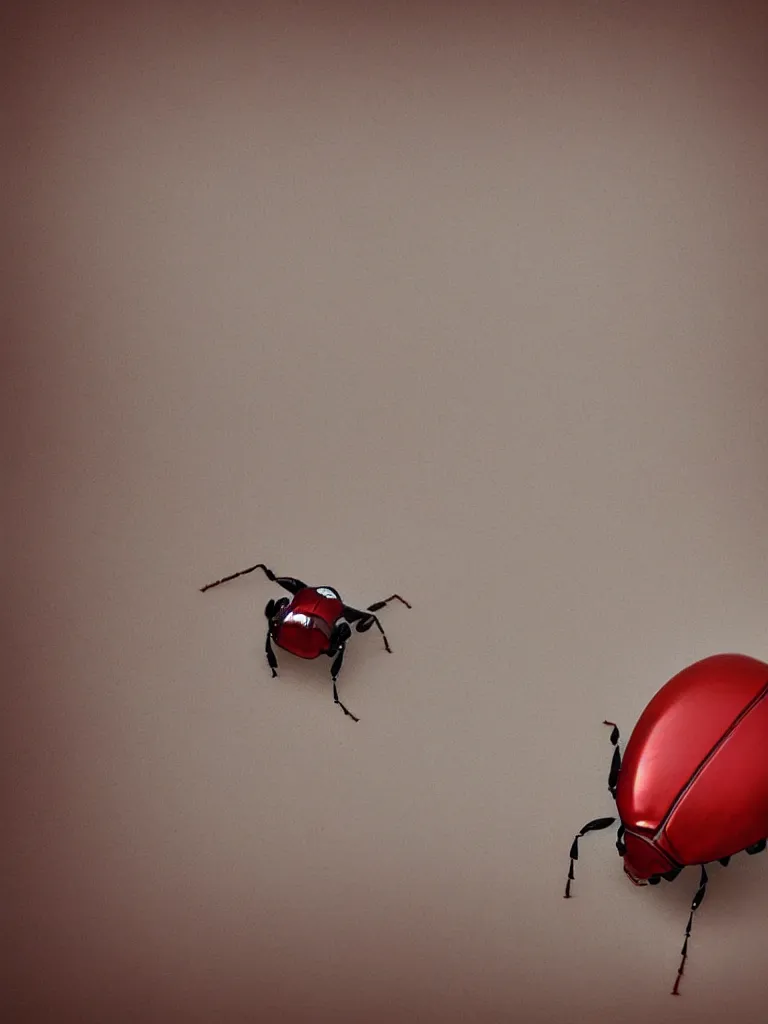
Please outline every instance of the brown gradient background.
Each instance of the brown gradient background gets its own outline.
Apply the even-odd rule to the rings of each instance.
[[[573,902],[561,899],[570,840],[585,820],[612,811],[605,783],[610,754],[603,716],[629,730],[654,690],[686,663],[723,649],[768,658],[767,425],[768,72],[760,4],[532,3],[502,5],[211,5],[21,6],[5,31],[5,451],[7,470],[6,670],[2,746],[5,793],[3,1019],[16,1022],[405,1022],[764,1021],[768,1002],[768,860],[743,857],[714,876],[696,926],[682,999],[668,997],[696,875],[644,892],[628,885],[608,834],[584,841]],[[327,666],[284,658],[274,682],[263,659],[264,605],[276,589],[255,576],[201,597],[200,584],[259,560],[366,604],[399,589],[415,606],[385,611],[392,657],[372,632],[351,646],[340,689],[361,724],[347,721],[331,703]]]

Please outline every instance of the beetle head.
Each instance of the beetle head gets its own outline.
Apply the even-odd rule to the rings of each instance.
[[[654,839],[633,833],[625,832],[623,843],[624,850],[623,855],[624,871],[635,886],[648,884],[649,880],[670,874],[676,870],[677,866],[658,846]]]

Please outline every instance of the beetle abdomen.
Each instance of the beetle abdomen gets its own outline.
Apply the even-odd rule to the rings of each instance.
[[[666,845],[678,861],[687,864],[704,863],[732,855],[768,836],[768,686],[761,693],[695,776],[669,815],[665,830]]]
[[[305,587],[297,593],[291,601],[277,617],[273,629],[272,635],[276,644],[285,650],[301,658],[313,659],[329,651],[334,625],[343,612],[343,603],[337,594],[329,588],[315,588]]]
[[[331,630],[323,620],[317,617],[288,609],[282,620],[277,623],[273,634],[275,642],[280,647],[301,658],[312,659],[326,652],[330,645]]]

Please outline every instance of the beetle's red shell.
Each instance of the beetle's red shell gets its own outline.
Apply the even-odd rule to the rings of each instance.
[[[642,880],[680,866],[701,864],[731,856],[768,837],[768,664],[742,654],[719,654],[700,661],[679,672],[653,698],[641,716],[627,744],[622,761],[616,792],[617,808],[626,832],[625,868],[633,879]]]
[[[308,587],[299,591],[290,602],[279,614],[273,627],[272,636],[277,645],[295,655],[307,659],[313,659],[327,652],[331,645],[331,638],[335,624],[342,615],[344,606],[339,596],[329,596],[335,593],[328,588],[317,589]]]

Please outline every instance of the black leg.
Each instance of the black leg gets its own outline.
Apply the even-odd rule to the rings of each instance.
[[[265,648],[268,662],[271,669],[273,678],[277,677],[277,660],[272,646],[271,637],[271,631],[273,619],[289,602],[289,598],[281,598],[276,601],[272,599],[268,601],[265,607],[265,615],[269,623],[267,632]]]
[[[242,576],[250,573],[258,569],[262,570],[270,581],[275,582],[291,593],[294,594],[306,586],[302,581],[289,577],[277,577],[268,567],[261,563],[256,565],[229,575],[208,584],[201,588],[201,592],[204,592],[223,583],[228,582]]]
[[[617,820],[613,817],[606,817],[592,820],[586,824],[574,838],[570,851],[570,863],[564,895],[564,898],[570,898],[571,894],[571,883],[574,879],[574,872],[573,874],[574,862],[579,858],[578,840],[587,833],[593,831],[608,828]]]
[[[377,602],[367,607],[367,611],[375,612],[381,609],[391,602],[397,600],[404,604],[407,608],[411,609],[412,605],[404,599],[399,594],[392,594],[389,598]]]
[[[612,726],[610,741],[614,747],[614,752],[609,773],[608,788],[614,800],[616,796],[616,790],[621,764],[621,757],[618,745],[620,735],[619,730],[616,724],[610,721],[604,720],[603,725]]]
[[[374,624],[378,628],[383,638],[385,648],[388,653],[392,653],[386,634],[377,616],[369,612],[369,610],[362,611],[346,606],[344,608],[344,617],[350,622],[356,623],[355,627],[357,632],[362,633],[367,632]]]
[[[334,703],[339,706],[346,716],[350,717],[354,722],[359,722],[359,718],[349,711],[346,707],[340,700],[338,696],[337,687],[335,680],[333,683],[333,689]]]
[[[388,653],[392,653],[387,636],[381,623],[377,616],[372,615],[367,618],[358,622],[356,626],[356,630],[361,633],[366,632],[375,624],[382,636],[385,648]]]
[[[684,943],[681,952],[681,961],[671,995],[679,995],[679,986],[684,970],[685,963],[687,959],[688,942],[690,937],[693,920],[693,915],[702,902],[705,895],[708,879],[707,873],[703,864],[701,867],[701,874],[699,886],[692,901],[689,917],[686,928]]]
[[[267,660],[272,672],[272,677],[277,678],[277,671],[278,663],[272,646],[270,629],[268,628],[266,639],[265,648]]]
[[[281,598],[277,600],[269,599],[265,608],[265,617],[271,622],[274,618],[289,602],[289,598]]]
[[[409,608],[413,607],[399,595],[395,594],[384,600],[376,602],[364,610],[357,609],[349,606],[344,606],[343,614],[345,619],[351,623],[356,623],[355,628],[358,633],[365,633],[375,625],[381,633],[387,653],[392,653],[387,636],[380,621],[375,613],[393,600],[398,600]]]
[[[337,679],[342,666],[347,642],[351,635],[351,630],[347,623],[341,622],[336,629],[329,655],[335,655],[331,670],[334,703],[339,706],[346,716],[352,718],[356,723],[360,720],[349,711],[339,698],[337,688]]]
[[[262,570],[270,581],[276,581],[275,574],[268,567],[260,563],[249,568],[226,576],[208,584],[201,588],[201,592],[204,592],[223,583],[230,581],[239,577],[250,573],[258,569]]]

